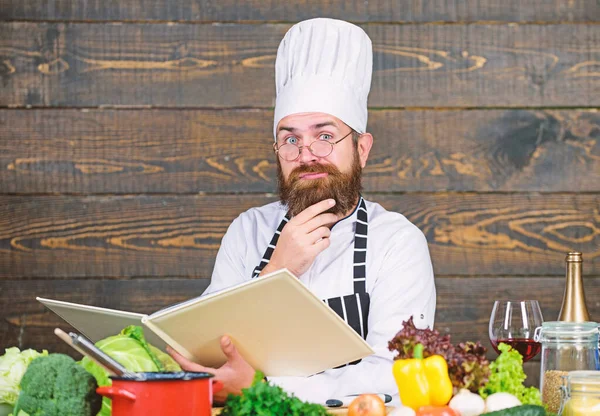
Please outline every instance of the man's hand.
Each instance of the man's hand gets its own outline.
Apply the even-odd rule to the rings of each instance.
[[[337,215],[323,212],[335,205],[335,200],[327,199],[310,206],[294,217],[285,225],[279,237],[278,242],[270,260],[261,273],[263,275],[282,268],[288,268],[294,275],[299,276],[306,272],[315,260],[316,256],[329,246],[331,231],[328,225],[335,223],[339,219]]]
[[[227,363],[217,369],[203,366],[187,359],[168,346],[167,351],[180,366],[186,371],[201,372],[205,372],[213,374],[215,379],[220,381],[224,384],[224,388],[213,395],[214,402],[223,403],[229,394],[240,395],[243,388],[250,387],[254,379],[255,371],[238,352],[228,335],[221,338],[221,347],[223,352],[227,358]]]

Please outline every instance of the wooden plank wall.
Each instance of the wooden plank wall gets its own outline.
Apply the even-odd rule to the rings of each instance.
[[[293,22],[317,16],[337,17],[360,24],[374,40],[374,67],[369,126],[376,139],[364,181],[368,197],[402,213],[421,228],[428,239],[434,263],[438,293],[437,328],[459,340],[482,340],[487,346],[487,322],[494,298],[534,298],[540,300],[546,320],[556,319],[562,296],[564,252],[575,249],[585,253],[585,285],[592,316],[600,321],[600,4],[595,0],[436,0],[426,1],[292,0],[288,1],[128,0],[107,3],[90,0],[0,0],[0,348],[14,345],[69,352],[50,331],[62,322],[33,299],[42,296],[146,313],[201,293],[208,283],[221,238],[231,220],[247,208],[275,200],[275,158],[271,150],[271,128],[274,97],[274,61],[278,43]],[[534,381],[538,366],[532,362],[527,369]]]

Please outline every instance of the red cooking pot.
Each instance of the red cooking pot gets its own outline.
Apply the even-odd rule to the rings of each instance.
[[[205,416],[211,415],[213,393],[222,389],[223,385],[220,381],[212,380],[213,375],[208,373],[194,372],[181,372],[159,373],[148,372],[136,374],[144,376],[139,379],[125,376],[111,376],[112,386],[98,387],[97,393],[112,399],[112,416],[155,416],[174,415]]]

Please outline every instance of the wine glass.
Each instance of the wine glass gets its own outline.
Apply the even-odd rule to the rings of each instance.
[[[543,316],[538,301],[534,300],[497,300],[494,304],[489,323],[489,335],[490,341],[494,349],[499,353],[498,344],[503,343],[508,344],[522,355],[525,362],[536,356],[541,351],[541,344],[534,340],[535,329],[543,324]]]

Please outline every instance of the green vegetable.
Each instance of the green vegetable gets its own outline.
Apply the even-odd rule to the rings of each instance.
[[[517,397],[522,404],[542,405],[541,396],[539,390],[534,387],[526,387],[522,384],[526,378],[523,368],[523,360],[521,354],[507,344],[500,343],[498,348],[501,352],[498,358],[490,364],[491,373],[488,382],[479,390],[479,394],[484,398],[494,393],[501,392],[509,393]]]
[[[101,367],[85,356],[82,361],[78,363],[95,378],[97,382],[98,386],[108,386],[112,384],[107,372]],[[102,402],[101,408],[97,416],[111,416],[111,400],[107,397],[103,397]]]
[[[220,416],[256,416],[260,415],[287,416],[323,416],[328,415],[327,410],[323,407],[317,404],[312,404],[304,402],[294,396],[290,396],[280,387],[271,385],[267,382],[263,382],[264,375],[257,370],[254,381],[251,387],[243,390],[241,396],[229,395]]]
[[[13,407],[20,392],[19,385],[22,377],[32,360],[40,356],[47,356],[48,352],[44,350],[40,353],[32,349],[28,349],[21,352],[16,346],[5,350],[5,354],[0,357],[0,404],[5,403]]]
[[[541,406],[528,404],[514,407],[511,408],[493,412],[485,413],[482,415],[489,416],[546,416],[545,408]]]
[[[157,368],[158,372],[165,372],[165,367],[155,354],[150,348],[150,346],[145,339],[142,327],[132,325],[124,328],[121,334],[129,337],[133,339],[138,341],[140,345],[145,351]]]
[[[130,371],[137,372],[152,372],[181,371],[180,366],[167,354],[161,351],[157,348],[147,343],[144,336],[142,327],[132,325],[123,329],[120,334],[106,338],[97,342],[95,345],[124,366]],[[109,386],[111,382],[106,371],[101,367],[85,356],[80,362],[81,366],[94,376],[99,386]],[[98,416],[111,416],[111,399],[104,397],[102,401],[102,408]]]
[[[18,415],[22,411],[34,416],[95,416],[101,408],[101,396],[96,393],[97,383],[93,376],[81,367],[69,356],[62,354],[52,354],[32,360],[21,381],[21,390],[13,412]]]
[[[30,416],[30,415],[22,410],[20,410],[17,415],[13,415],[12,413],[9,415],[7,416]]]
[[[0,403],[0,416],[8,416],[12,414],[13,406],[5,403]]]

